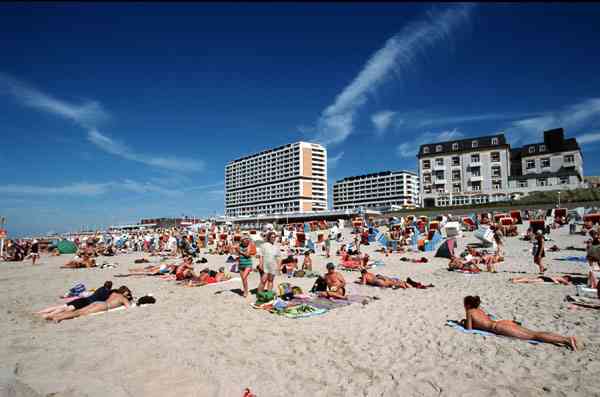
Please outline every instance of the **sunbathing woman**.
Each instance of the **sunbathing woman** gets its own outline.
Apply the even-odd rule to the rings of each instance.
[[[514,284],[530,284],[549,283],[567,285],[571,285],[573,282],[572,277],[568,275],[562,276],[555,276],[553,277],[549,276],[545,276],[539,275],[541,276],[529,277],[519,277],[513,278],[509,280]]]
[[[82,268],[87,268],[96,267],[96,260],[87,254],[85,252],[82,256],[81,260],[74,259],[66,263],[65,265],[61,266],[61,268],[67,268],[71,269]]]
[[[106,311],[122,306],[128,308],[132,299],[131,291],[125,286],[121,286],[118,290],[113,290],[108,299],[104,302],[95,302],[81,309],[65,313],[62,313],[52,317],[47,318],[56,322],[64,320],[99,312]]]
[[[519,325],[511,320],[492,320],[483,310],[479,308],[481,302],[479,296],[468,296],[464,298],[464,306],[466,314],[466,318],[460,322],[467,329],[477,329],[490,332],[499,335],[507,336],[527,340],[534,340],[542,342],[556,344],[554,345],[569,347],[577,352],[577,339],[573,336],[567,337],[552,333],[536,331],[530,330]]]
[[[189,256],[184,258],[184,263],[178,266],[175,274],[176,276],[176,280],[179,281],[186,279],[190,279],[196,276],[193,272],[193,262],[192,257]]]
[[[395,289],[400,288],[404,289],[411,288],[409,284],[401,280],[396,279],[384,276],[380,274],[374,274],[364,269],[361,272],[361,276],[357,283],[364,285],[369,285],[384,288],[393,288]]]
[[[465,261],[459,257],[455,256],[450,259],[448,267],[449,270],[459,270],[475,272],[480,272],[481,270],[472,260],[471,258],[465,258]]]
[[[232,277],[225,274],[225,270],[222,266],[218,271],[209,270],[208,268],[204,269],[200,272],[198,276],[194,277],[183,285],[187,287],[192,287],[203,286],[208,284],[212,284],[228,280]]]
[[[63,305],[55,306],[44,309],[35,313],[40,315],[46,319],[56,316],[61,313],[73,311],[81,309],[95,302],[103,302],[107,300],[111,293],[112,283],[111,281],[106,281],[103,286],[97,289],[92,295],[75,299]]]

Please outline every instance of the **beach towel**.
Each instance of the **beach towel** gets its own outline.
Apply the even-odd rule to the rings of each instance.
[[[565,256],[567,257],[555,258],[554,259],[554,260],[563,261],[569,261],[582,262],[587,263],[588,261],[586,257],[584,256]]]
[[[306,304],[294,306],[293,307],[284,309],[279,314],[285,317],[294,319],[311,317],[320,315],[324,314],[328,311],[327,309],[319,308]]]
[[[481,330],[474,329],[470,329],[470,330],[465,328],[457,322],[451,320],[447,320],[446,325],[451,327],[460,332],[468,334],[475,334],[485,336],[496,336],[500,337],[503,335],[498,335],[493,333]],[[527,340],[528,343],[535,345],[542,343],[538,341],[532,340]],[[511,339],[516,339],[515,337]]]
[[[474,270],[458,269],[448,269],[449,271],[466,274],[472,275],[482,273],[478,270]]]
[[[192,283],[191,285],[185,280],[181,281],[176,284],[187,286],[185,287],[201,287],[199,286],[205,287],[209,286],[220,285],[233,282],[241,281],[241,277],[235,277],[229,279],[218,282],[203,284],[198,283],[196,284]]]

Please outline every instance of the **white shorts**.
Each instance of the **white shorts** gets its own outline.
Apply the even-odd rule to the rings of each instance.
[[[275,275],[277,270],[276,265],[276,263],[264,263],[263,267],[265,273]]]

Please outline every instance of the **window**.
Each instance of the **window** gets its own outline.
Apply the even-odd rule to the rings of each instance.
[[[446,178],[444,178],[444,172],[442,171],[437,171],[436,173],[435,171],[435,176],[437,181],[443,180],[442,181]]]
[[[480,169],[481,168],[477,167],[471,170],[471,175],[475,177],[477,177],[481,176]]]
[[[471,186],[471,190],[474,191],[481,191],[481,182],[472,182]]]
[[[575,156],[573,155],[565,155],[564,158],[564,162],[567,163],[574,163],[575,161]]]
[[[520,188],[527,188],[528,186],[528,181],[526,180],[519,180],[518,184]]]
[[[453,192],[456,193],[460,193],[461,191],[461,185],[459,183],[455,183],[454,185],[453,183]]]
[[[548,182],[546,178],[539,178],[537,181],[537,186],[549,186]]]
[[[567,176],[561,176],[559,182],[561,185],[568,184],[569,182],[569,177]]]
[[[455,151],[459,149],[459,144],[457,143],[453,143],[452,146],[452,150],[456,150]]]
[[[430,160],[423,160],[423,169],[430,169]]]
[[[474,154],[472,155],[471,156],[471,163],[478,163],[480,162],[480,158],[479,154]]]
[[[436,152],[441,152],[442,150],[442,145],[436,145]]]
[[[527,160],[526,165],[526,169],[534,169],[536,167],[535,160]]]
[[[459,156],[456,156],[452,157],[452,165],[455,166],[459,166],[460,164],[460,158]]]
[[[500,162],[500,153],[498,152],[492,152],[491,155],[491,161],[494,162]]]
[[[534,146],[530,146],[528,150],[530,152],[528,153],[533,153],[535,152],[535,148]]]
[[[539,146],[539,151],[542,152],[546,151],[546,146],[543,144]]]
[[[423,153],[426,154],[430,153],[429,152],[429,147],[424,147],[423,149]]]
[[[459,170],[453,170],[452,173],[452,180],[455,181],[460,181],[461,177],[461,174]]]
[[[550,158],[542,158],[541,161],[541,168],[546,168],[550,167]]]
[[[493,145],[497,145],[498,143],[498,138],[495,137],[491,139],[491,144]]]
[[[442,158],[438,158],[434,161],[436,161],[436,166],[444,166],[444,159]]]
[[[500,166],[493,166],[491,169],[492,177],[497,178],[497,177],[501,177],[501,170]]]
[[[472,140],[472,148],[477,148],[478,146],[478,141],[474,140],[473,142]]]
[[[502,185],[500,181],[494,181],[492,185],[493,190],[500,190],[502,189]]]

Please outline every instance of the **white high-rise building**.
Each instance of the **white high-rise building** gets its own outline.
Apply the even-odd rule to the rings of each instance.
[[[407,207],[420,206],[419,181],[417,174],[409,171],[385,171],[383,172],[347,177],[337,181],[333,186],[333,210],[353,210],[361,207],[372,209],[388,209],[394,206]]]
[[[327,209],[327,153],[325,148],[318,144],[303,142],[297,142],[264,151],[231,161],[225,166],[225,216],[251,216],[280,213],[321,211]]]

